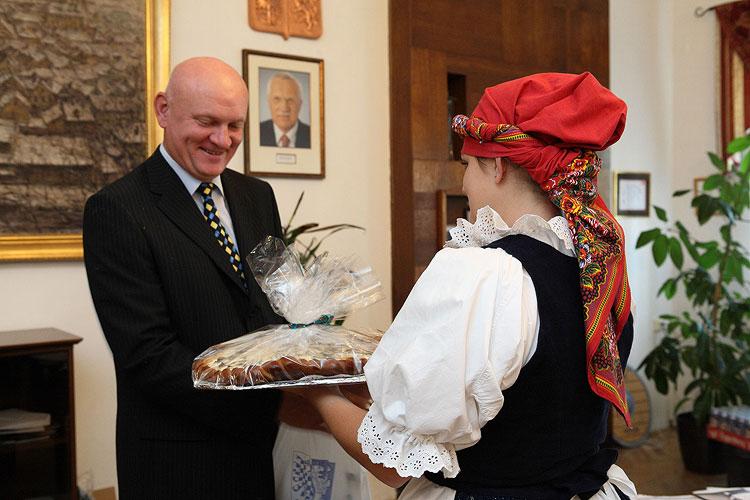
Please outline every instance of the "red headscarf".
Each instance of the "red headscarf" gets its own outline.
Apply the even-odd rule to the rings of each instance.
[[[589,73],[579,74],[544,73],[525,77],[488,88],[471,116],[457,115],[453,121],[453,129],[465,138],[462,153],[480,157],[503,157],[525,168],[565,215],[577,249],[584,310],[588,376],[590,387],[595,393],[612,402],[630,426],[630,421],[617,342],[630,312],[630,293],[626,273],[623,231],[597,193],[595,179],[602,164],[594,151],[605,149],[619,139],[624,129],[627,108],[625,103],[604,87]]]

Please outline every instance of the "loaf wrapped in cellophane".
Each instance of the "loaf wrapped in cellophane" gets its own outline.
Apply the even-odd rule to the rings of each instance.
[[[363,368],[382,336],[382,331],[369,328],[351,328],[339,324],[346,315],[383,299],[382,286],[370,268],[362,265],[353,256],[344,258],[321,254],[307,267],[302,265],[296,252],[285,245],[281,239],[269,236],[248,255],[246,271],[254,277],[276,313],[285,318],[288,324],[270,325],[237,338],[212,346],[195,358],[192,369],[193,385],[198,388],[223,389],[248,389],[298,385],[343,384],[364,381]]]

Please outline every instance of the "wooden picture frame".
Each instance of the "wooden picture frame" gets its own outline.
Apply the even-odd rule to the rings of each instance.
[[[694,178],[693,182],[693,186],[694,190],[693,191],[694,197],[696,197],[703,192],[703,185],[707,179],[707,177],[701,177],[697,178]]]
[[[245,173],[252,176],[325,178],[324,129],[324,69],[322,60],[310,58],[256,51],[246,49],[242,51],[243,63],[243,76],[248,86],[249,108],[245,128]],[[292,139],[283,140],[287,132]],[[298,92],[299,100],[294,97]]]
[[[614,172],[613,192],[614,202],[614,214],[617,216],[631,216],[648,217],[650,213],[650,173],[626,172]]]
[[[145,90],[144,102],[138,105],[140,109],[126,109],[132,115],[145,113],[144,123],[133,124],[132,129],[123,126],[122,133],[140,137],[145,144],[144,159],[155,149],[161,140],[161,131],[153,113],[152,104],[155,94],[165,87],[169,72],[169,34],[170,0],[143,0],[144,11],[143,20],[137,28],[142,29],[143,37],[136,35],[131,40],[143,40],[145,59],[145,81],[137,84]],[[0,233],[0,262],[67,260],[80,260],[83,256],[81,228],[69,224],[65,227],[31,227],[29,231]],[[82,99],[71,103],[71,96],[60,97],[58,84],[53,78],[47,91],[41,84],[33,90],[35,102],[19,97],[21,103],[25,100],[46,110],[28,126],[55,124],[55,110],[60,110],[67,121],[86,120],[88,102]],[[28,205],[31,219],[44,220],[44,212],[34,213],[40,205],[46,205],[48,194],[45,185],[53,185],[61,175],[75,176],[80,167],[72,160],[69,168],[64,161],[58,161],[63,166],[52,168],[41,163],[37,169],[38,175],[33,179],[39,187],[27,184],[21,199]],[[95,34],[96,30],[86,30],[87,19],[81,16],[82,12],[95,12],[95,2],[90,2],[84,11],[50,11],[48,23],[61,23],[62,28],[82,34]],[[0,138],[0,151],[10,157],[20,125],[5,119],[6,130],[14,130]],[[99,99],[108,99],[99,91],[83,88],[86,84],[81,77],[75,84],[82,95],[92,95]],[[120,57],[117,52],[127,52],[128,37],[119,37],[112,49],[112,57]],[[95,67],[73,61],[69,63],[76,66],[71,72],[101,71],[102,63]],[[90,182],[80,186],[82,200],[102,186]],[[115,97],[104,104],[116,114],[124,102]],[[67,141],[75,145],[78,137],[50,136],[58,143]],[[123,85],[122,79],[109,80],[98,78],[101,85]],[[108,167],[92,157],[91,167],[105,172]],[[119,11],[103,19],[111,21],[119,15],[124,23],[132,18],[122,19],[123,12]],[[12,75],[15,71],[22,75],[29,67],[16,68],[7,68]],[[11,177],[7,181],[0,178],[0,186],[20,181]],[[101,40],[92,40],[91,45],[95,54]],[[93,123],[95,130],[102,130],[99,116]],[[86,45],[86,41],[75,38],[75,46]],[[39,43],[56,44],[55,40],[39,39]],[[121,29],[133,31],[134,26],[123,24]],[[75,147],[70,147],[71,157],[76,153]],[[24,43],[36,43],[28,38]],[[47,212],[55,209],[45,206]]]

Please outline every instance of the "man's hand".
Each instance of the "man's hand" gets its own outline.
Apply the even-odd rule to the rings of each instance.
[[[283,390],[282,398],[277,417],[279,420],[295,427],[314,430],[330,431],[320,415],[313,405],[305,398],[290,390]]]
[[[354,404],[363,409],[367,410],[372,403],[372,401],[366,382],[354,384],[343,384],[339,386],[340,392]]]

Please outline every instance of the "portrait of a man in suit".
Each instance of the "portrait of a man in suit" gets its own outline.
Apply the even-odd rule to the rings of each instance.
[[[261,72],[271,71],[271,75],[265,88],[267,105],[270,118],[263,120],[263,114],[261,114],[260,132],[260,146],[295,148],[311,148],[310,125],[300,120],[300,115],[307,110],[308,105],[303,98],[304,92],[299,78],[290,72],[273,70],[262,68]]]

